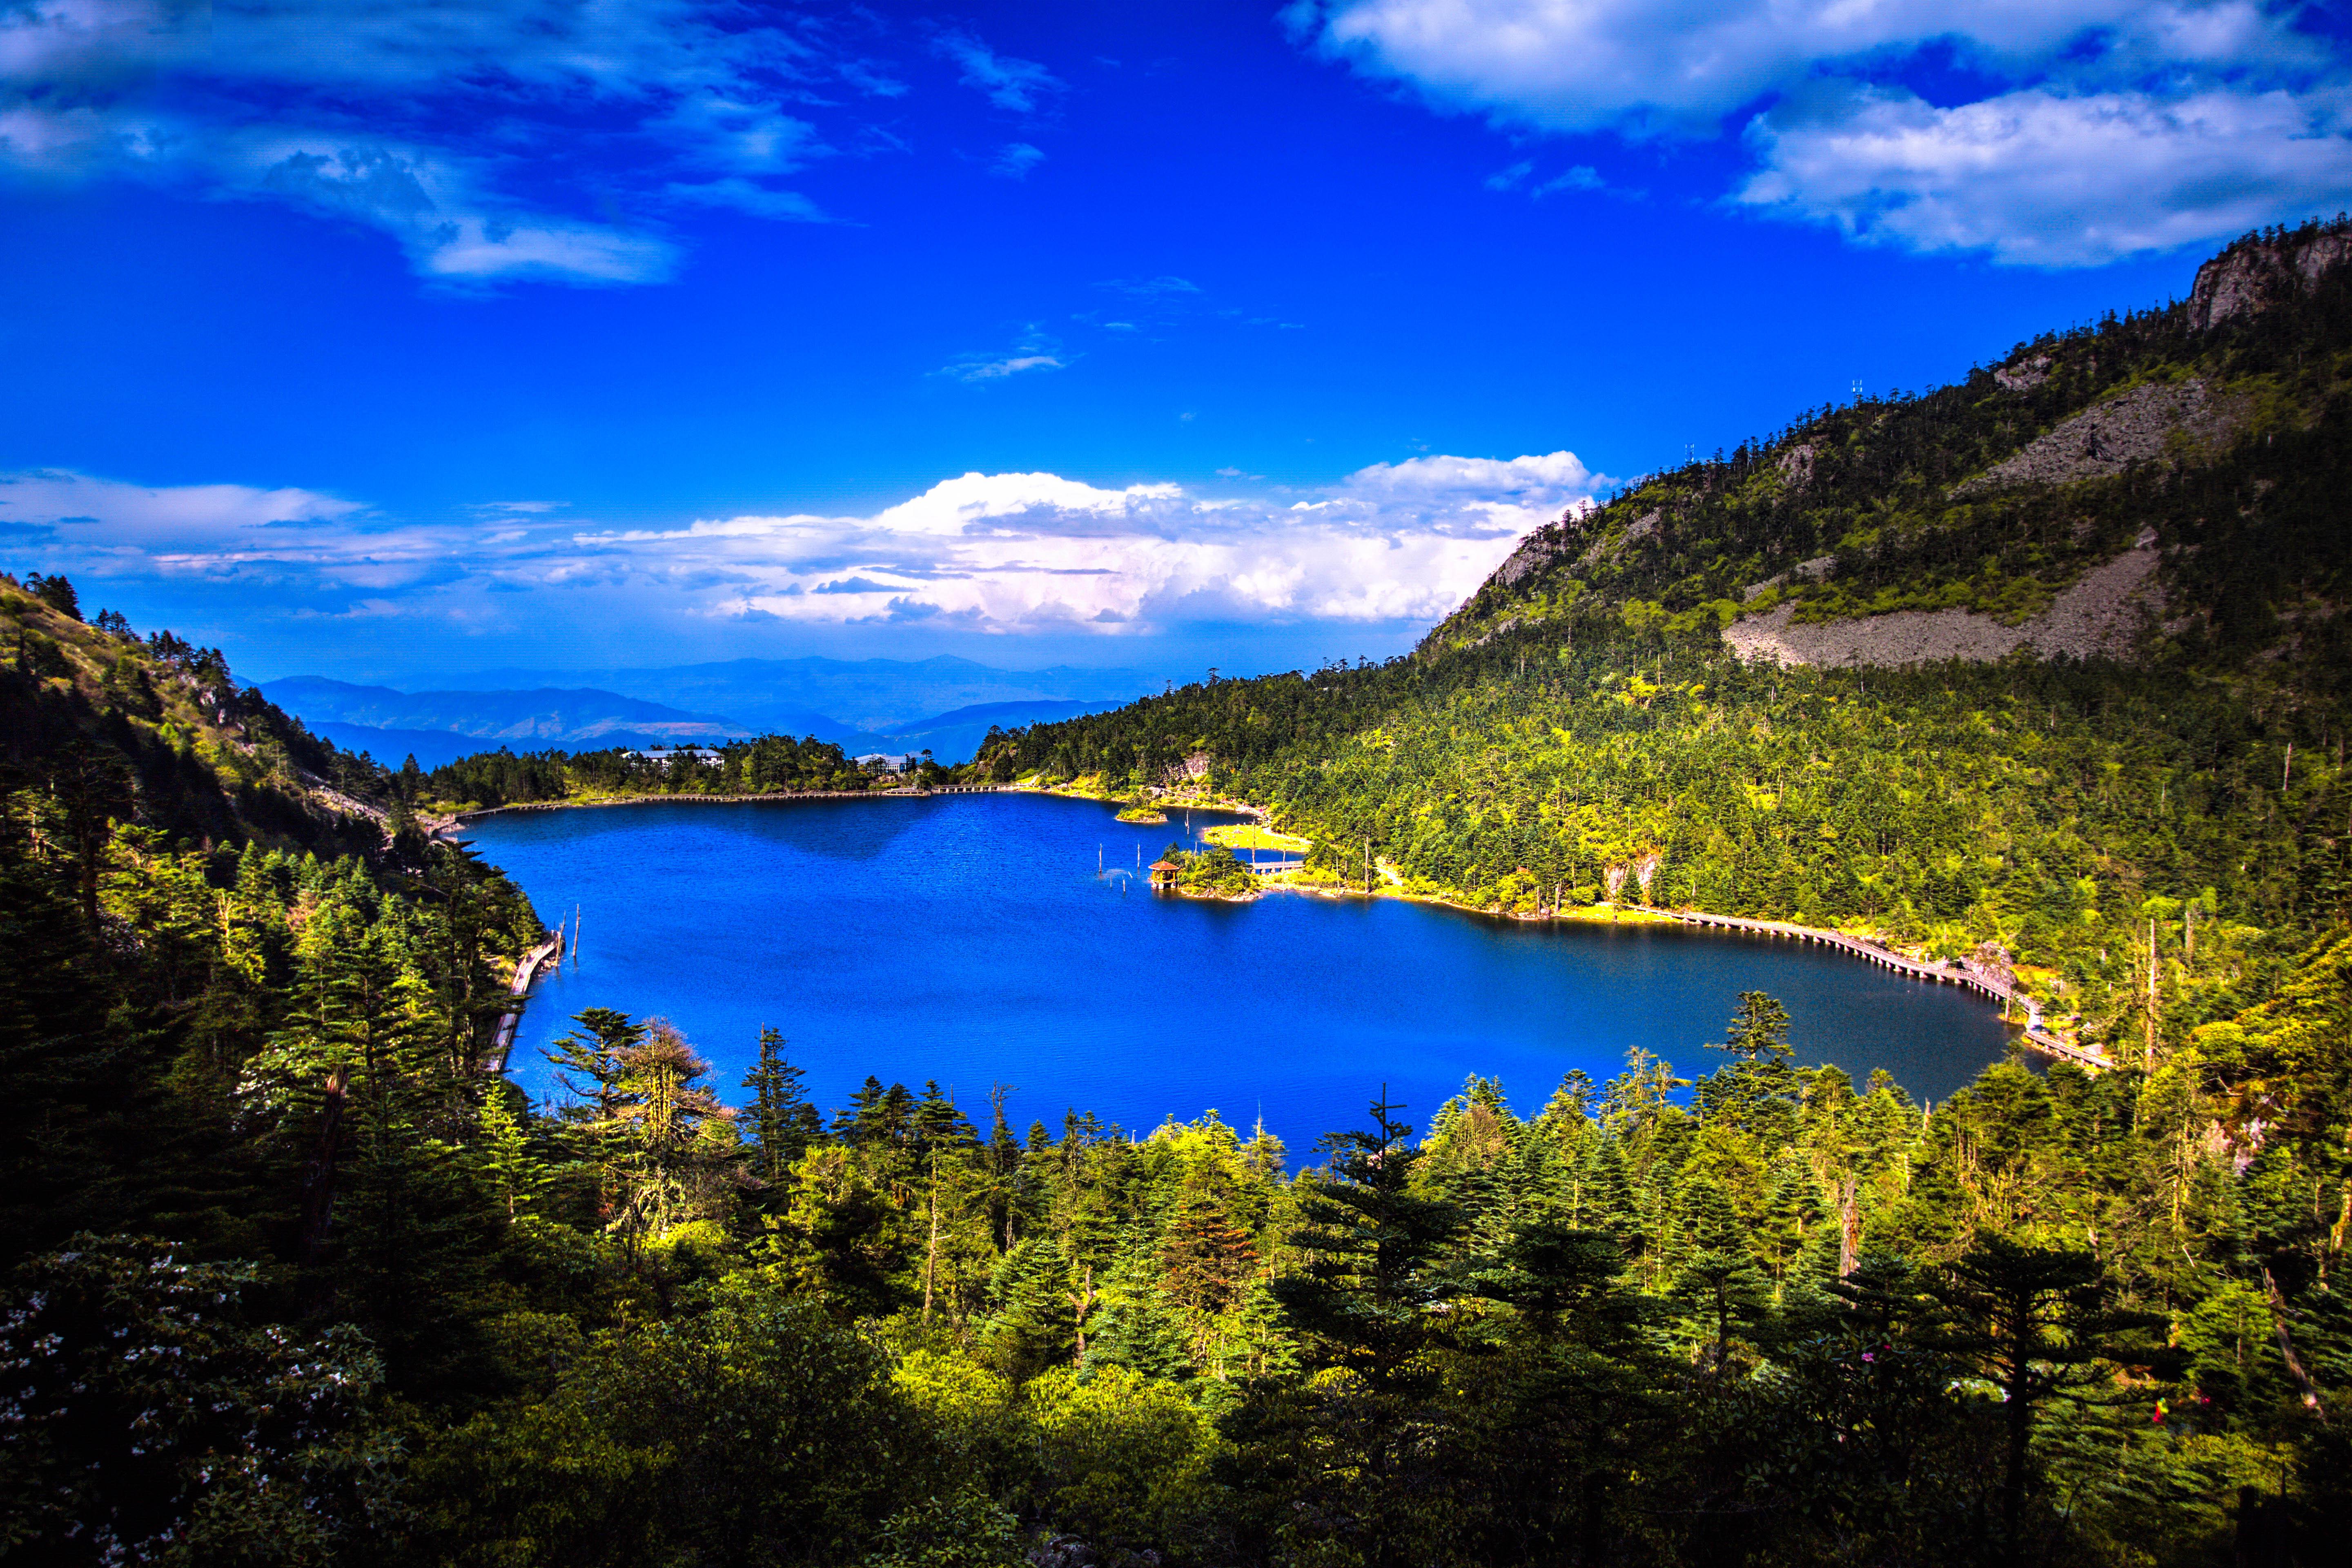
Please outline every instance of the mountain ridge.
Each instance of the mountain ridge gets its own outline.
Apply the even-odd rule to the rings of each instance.
[[[2352,232],[2340,221],[2246,236],[2203,264],[2186,300],[2020,343],[2002,361],[1943,388],[1807,412],[1779,434],[1632,484],[1603,504],[1538,529],[1415,649],[1423,659],[1520,626],[1628,615],[1696,630],[1710,617],[1729,644],[1788,657],[1789,641],[1732,626],[1790,607],[1779,625],[1854,623],[1897,613],[1946,614],[1942,631],[1900,639],[1916,658],[2003,657],[2033,639],[1986,637],[1987,626],[2024,626],[2089,574],[2138,549],[2157,552],[2149,588],[2098,626],[2043,638],[2051,652],[2120,655],[2152,635],[2241,644],[2262,632],[2245,602],[2281,592],[2274,563],[2292,557],[2321,570],[2293,599],[2323,594],[2331,620],[2347,586],[2344,541],[2301,526],[2290,548],[2263,515],[2300,500],[2292,479],[2338,461],[2321,416],[2352,362]],[[1869,640],[1816,636],[1811,645],[1832,662],[1868,662]]]

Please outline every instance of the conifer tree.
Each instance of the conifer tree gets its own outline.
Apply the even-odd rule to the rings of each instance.
[[[813,1138],[820,1134],[814,1108],[803,1091],[804,1070],[785,1058],[783,1036],[776,1028],[763,1026],[759,1036],[757,1062],[742,1082],[753,1093],[749,1111],[756,1173],[772,1189],[780,1186]]]
[[[2005,1448],[2001,1487],[2001,1549],[2012,1563],[2030,1559],[2023,1531],[2023,1505],[2031,1475],[2028,1450],[2035,1415],[2053,1396],[2088,1379],[2101,1359],[2154,1360],[2158,1352],[2142,1336],[2160,1320],[2115,1307],[2098,1259],[2087,1251],[2031,1247],[1989,1233],[1958,1260],[1928,1273],[1921,1282],[1933,1311],[1919,1341],[1967,1363],[2001,1390]],[[1893,1300],[1892,1293],[1865,1297],[1856,1299]]]

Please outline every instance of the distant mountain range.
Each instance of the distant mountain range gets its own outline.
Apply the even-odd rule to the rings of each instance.
[[[1008,672],[956,658],[923,661],[744,660],[667,670],[601,672],[604,677],[638,683],[633,695],[596,687],[494,687],[487,676],[447,689],[415,693],[301,675],[261,683],[263,694],[337,745],[394,766],[410,754],[427,768],[480,751],[640,747],[771,733],[810,735],[844,745],[855,754],[929,751],[942,764],[968,761],[991,726],[1009,729],[1114,709],[1141,691],[1141,672],[1063,669]],[[785,694],[826,690],[868,718],[847,722]],[[899,716],[919,698],[975,692],[1025,694],[940,709],[917,706],[913,717]],[[694,708],[676,707],[647,693],[671,694]],[[546,672],[502,671],[492,674],[525,678]],[[1027,695],[1040,687],[1069,695]]]
[[[660,668],[550,670],[513,668],[488,670],[446,682],[457,689],[495,691],[551,686],[590,687],[702,713],[721,713],[761,732],[810,733],[812,720],[821,716],[849,731],[875,735],[920,721],[936,721],[963,708],[1016,702],[1125,702],[1162,683],[1145,670],[1056,667],[1034,670],[1005,670],[949,655],[922,660],[745,659]]]

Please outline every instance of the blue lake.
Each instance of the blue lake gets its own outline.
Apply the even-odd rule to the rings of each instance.
[[[509,1069],[536,1096],[555,1089],[541,1051],[589,1005],[668,1017],[714,1063],[724,1097],[738,1102],[762,1024],[781,1028],[819,1104],[837,1108],[868,1073],[917,1087],[934,1078],[981,1123],[992,1084],[1007,1084],[1016,1129],[1078,1108],[1137,1131],[1212,1109],[1244,1127],[1261,1116],[1299,1161],[1322,1131],[1356,1124],[1383,1084],[1417,1126],[1472,1073],[1500,1079],[1514,1106],[1531,1115],[1571,1068],[1605,1082],[1634,1046],[1665,1056],[1687,1077],[1710,1072],[1738,991],[1762,988],[1789,1006],[1799,1060],[1836,1062],[1860,1079],[1883,1066],[1921,1099],[1941,1100],[2002,1053],[2007,1035],[1995,1008],[1960,988],[1915,981],[1815,946],[1675,927],[1521,924],[1406,902],[1276,893],[1242,906],[1156,896],[1096,867],[1134,869],[1187,830],[1120,825],[1108,805],[1026,794],[905,800],[647,805],[492,816],[468,830],[475,848],[520,881],[549,924],[582,910],[579,953],[535,986]]]

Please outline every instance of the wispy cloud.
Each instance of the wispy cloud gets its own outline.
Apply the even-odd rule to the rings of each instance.
[[[1434,109],[1482,114],[1520,134],[1610,135],[1628,143],[1715,138],[1738,127],[1754,164],[1730,193],[1735,203],[1759,214],[1835,226],[1862,242],[1985,252],[2000,261],[2049,266],[2092,265],[2336,207],[2352,191],[2352,45],[2304,26],[2300,8],[2240,0],[1995,0],[1964,8],[1916,0],[1856,6],[1843,0],[1296,0],[1285,16],[1310,47],[1370,76],[1410,85]],[[1604,187],[1586,165],[1543,182],[1526,158],[1487,178],[1489,187],[1537,195]],[[1936,72],[1944,100],[1931,103],[1906,84],[1918,72]]]
[[[774,184],[829,151],[803,110],[833,94],[892,96],[904,87],[840,47],[831,28],[780,13],[745,13],[720,0],[530,0],[464,5],[352,5],[341,0],[278,0],[270,5],[206,5],[188,0],[16,0],[0,7],[0,172],[52,182],[124,178],[216,197],[279,202],[373,226],[394,238],[421,275],[467,287],[527,277],[600,286],[659,281],[674,273],[677,246],[644,216],[680,204],[728,206],[763,218],[804,222],[823,216],[807,198]]]
[[[1002,177],[1022,180],[1038,164],[1045,160],[1045,154],[1035,146],[1024,142],[1013,142],[1003,147],[991,164],[991,172]]]
[[[1164,275],[1151,278],[1108,280],[1098,285],[1103,289],[1139,298],[1157,298],[1195,296],[1203,292],[1199,285],[1181,277]]]
[[[1574,166],[1555,176],[1546,179],[1531,179],[1536,165],[1533,160],[1522,160],[1487,177],[1483,183],[1487,189],[1500,193],[1523,188],[1530,198],[1538,198],[1565,191],[1602,189],[1606,184],[1592,167],[1582,165]]]
[[[1053,353],[1031,353],[995,358],[975,357],[959,361],[935,373],[966,382],[982,382],[1004,379],[1028,372],[1066,369],[1067,362]]]
[[[950,29],[937,36],[935,48],[959,67],[963,84],[982,93],[997,108],[1021,114],[1035,113],[1045,100],[1065,89],[1066,85],[1042,64],[997,54],[971,32]]]
[[[730,208],[759,217],[781,221],[824,222],[828,219],[813,200],[797,192],[767,188],[738,175],[698,184],[672,182],[665,190],[675,200],[704,205]]]

